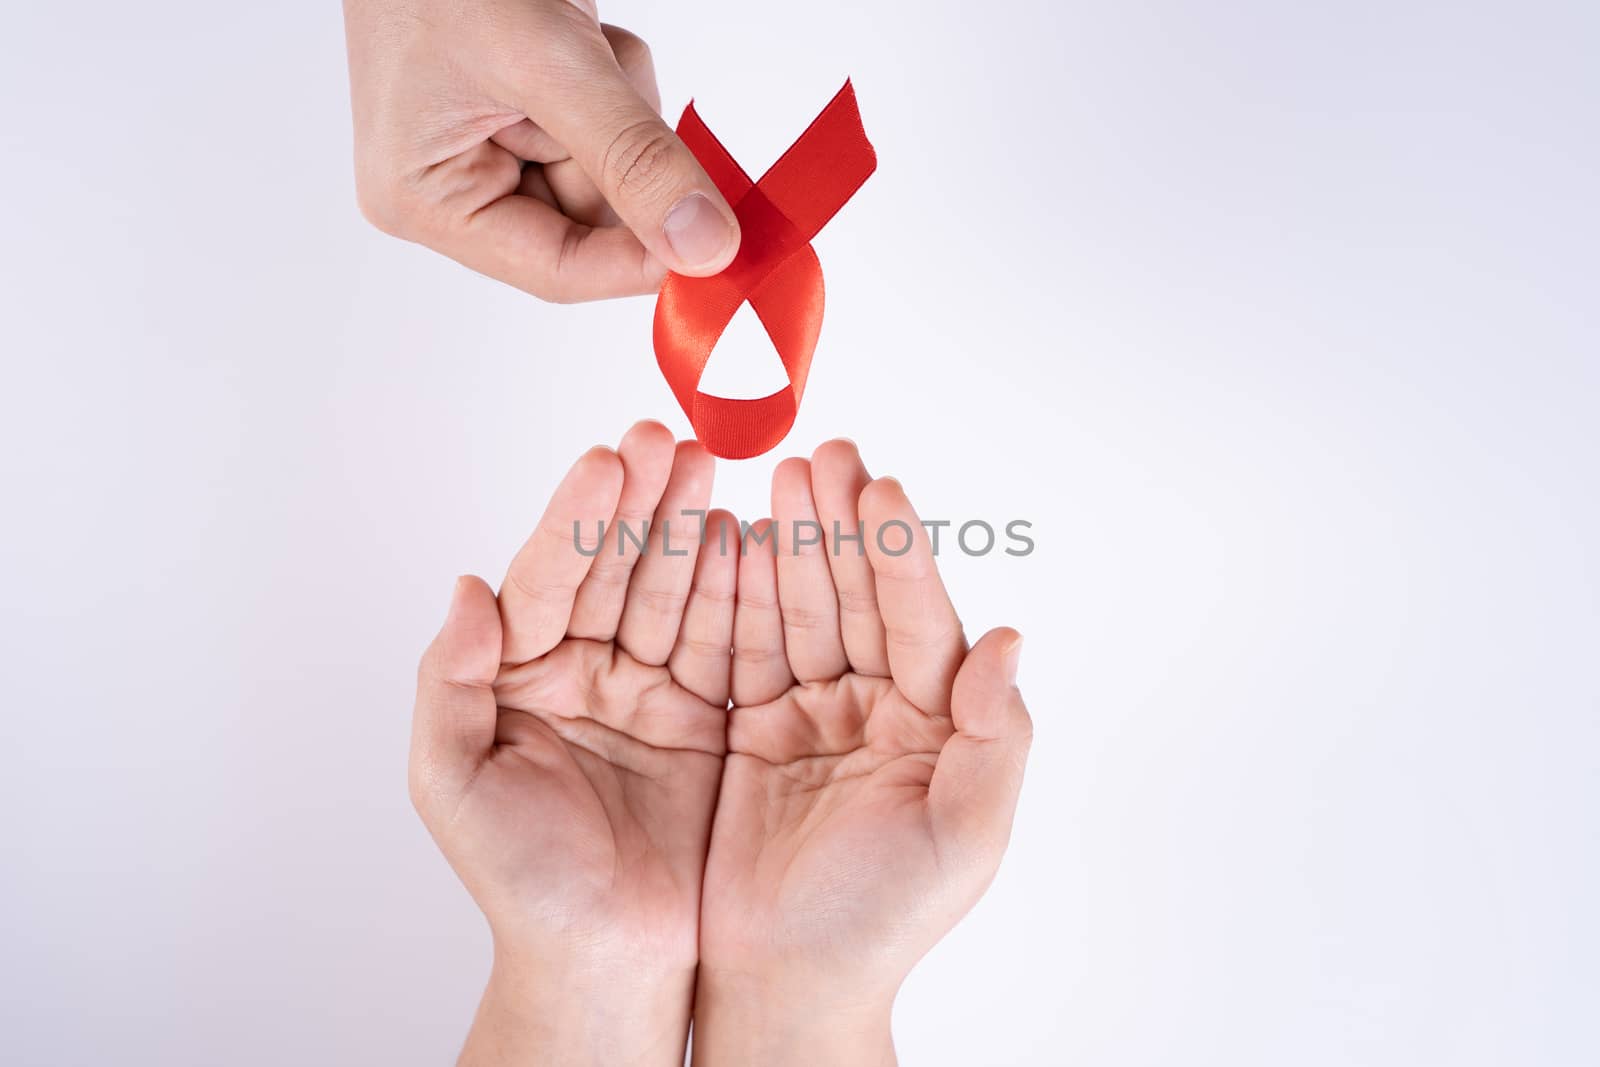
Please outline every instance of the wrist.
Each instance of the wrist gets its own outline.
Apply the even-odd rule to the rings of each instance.
[[[602,1064],[623,1067],[682,1067],[694,984],[694,968],[652,968],[617,962],[529,954],[497,945],[490,978],[459,1061],[460,1067],[507,1067],[538,1064],[542,1067],[585,1067]]]
[[[763,1067],[809,1067],[822,1062],[834,1067],[890,1067],[896,1062],[891,1033],[891,1014],[896,989],[894,985],[840,983],[824,977],[789,973],[778,975],[712,969],[702,966],[696,983],[693,1053],[695,1067],[759,1064]]]

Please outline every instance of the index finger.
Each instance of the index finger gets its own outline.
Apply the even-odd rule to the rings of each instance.
[[[434,243],[436,248],[467,267],[551,302],[570,303],[657,292],[667,269],[623,226],[592,227],[576,222],[536,197],[513,192],[479,209]]]
[[[579,458],[555,491],[537,527],[512,562],[498,597],[504,630],[503,663],[525,663],[553,649],[565,637],[578,590],[604,540],[596,526],[612,521],[620,495],[623,478],[621,461],[612,449],[596,446]]]

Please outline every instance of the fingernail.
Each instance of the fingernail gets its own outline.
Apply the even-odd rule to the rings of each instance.
[[[460,612],[466,578],[465,576],[458,576],[453,585],[446,617],[447,623],[455,620]]]
[[[727,220],[703,194],[694,193],[679,201],[668,213],[662,226],[668,243],[685,267],[693,269],[715,262],[723,256],[733,238],[734,232]]]
[[[1010,643],[1005,650],[1003,658],[1005,675],[1008,684],[1015,684],[1019,666],[1023,642],[1023,638],[1019,633]]]

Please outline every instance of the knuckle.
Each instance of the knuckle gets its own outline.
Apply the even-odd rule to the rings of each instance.
[[[732,652],[731,644],[726,641],[717,641],[694,637],[685,637],[680,640],[680,647],[687,653],[710,659],[728,659]]]
[[[574,223],[562,236],[554,254],[553,264],[548,272],[542,272],[529,289],[534,295],[549,303],[566,304],[577,302],[573,285],[574,279],[581,274],[581,249],[592,231],[589,227]]]
[[[837,592],[841,612],[854,615],[876,615],[880,609],[874,591],[841,588]]]
[[[560,605],[565,599],[570,591],[561,583],[536,580],[521,573],[513,571],[507,575],[507,583],[522,597],[531,603],[539,605]]]
[[[586,584],[591,584],[599,590],[613,592],[617,590],[625,590],[629,583],[633,572],[632,560],[625,558],[613,558],[603,563],[592,566],[584,580]]]
[[[634,72],[646,69],[653,63],[652,54],[647,42],[632,32],[617,26],[606,25],[604,32],[618,65],[625,71]]]
[[[696,601],[703,605],[720,609],[730,609],[736,606],[737,600],[737,593],[731,589],[723,589],[700,586],[694,590],[693,595]]]
[[[686,591],[664,588],[641,588],[633,591],[633,597],[642,608],[661,615],[680,615],[686,604],[688,595]]]
[[[370,176],[360,176],[356,183],[357,205],[364,219],[379,231],[391,236],[404,238],[409,231],[408,214],[402,195],[393,182]]]
[[[675,138],[660,122],[641,120],[627,126],[615,136],[606,150],[602,162],[602,174],[613,192],[627,200],[661,198],[668,192],[672,179]]]
[[[786,627],[798,631],[816,631],[831,627],[837,623],[837,615],[833,612],[799,607],[791,605],[782,609],[783,620]]]
[[[439,674],[438,668],[440,637],[436,636],[434,640],[426,647],[418,659],[416,671],[416,678],[419,702],[422,699],[425,689]]]
[[[1024,758],[1034,739],[1035,730],[1033,717],[1024,705],[1018,700],[1015,711],[1016,717],[1016,733]]]
[[[407,786],[408,798],[415,812],[426,821],[431,816],[436,804],[434,785],[425,760],[420,754],[413,752],[407,766]]]
[[[420,773],[414,762],[407,773],[407,785],[408,797],[414,811],[421,815],[426,815],[428,805],[427,790]]]
[[[885,624],[886,642],[891,646],[914,650],[921,650],[953,648],[964,642],[964,631],[957,621],[931,626],[919,622],[909,625]]]

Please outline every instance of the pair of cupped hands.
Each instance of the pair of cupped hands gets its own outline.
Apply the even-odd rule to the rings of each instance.
[[[445,626],[421,665],[411,764],[412,797],[426,824],[492,925],[496,960],[463,1063],[681,1064],[692,1016],[697,1064],[844,1066],[892,1061],[889,1006],[908,970],[981,895],[1005,848],[1031,731],[1014,684],[1020,636],[997,629],[970,648],[938,575],[931,546],[898,482],[871,479],[852,445],[838,440],[775,469],[771,515],[745,537],[731,514],[708,510],[714,461],[702,447],[642,422],[614,450],[598,447],[577,460],[496,594],[477,577],[458,582]],[[703,277],[725,269],[740,245],[738,219],[697,160],[662,120],[651,52],[635,34],[601,23],[594,0],[345,0],[359,200],[374,224],[548,300],[577,301],[656,291],[668,270]]]
[[[495,964],[462,1063],[682,1064],[692,1016],[696,1064],[835,1065],[893,1063],[889,1008],[908,971],[984,892],[1006,847],[1032,729],[1015,684],[1021,636],[1001,627],[970,646],[938,573],[931,544],[898,481],[870,477],[853,443],[838,440],[775,468],[771,516],[743,529],[729,512],[710,509],[714,460],[697,441],[676,442],[660,423],[639,422],[614,450],[598,446],[576,460],[496,592],[475,576],[458,580],[445,624],[421,662],[409,778],[415,807],[492,927]]]

